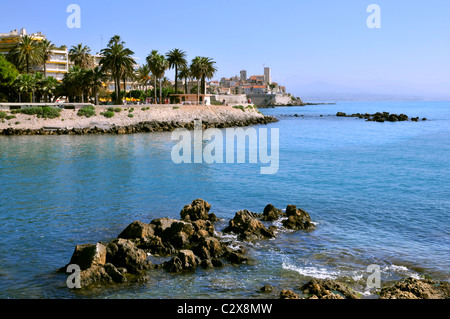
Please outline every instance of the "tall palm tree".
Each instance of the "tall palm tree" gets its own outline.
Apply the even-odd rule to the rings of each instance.
[[[39,45],[41,52],[42,57],[42,61],[44,68],[44,75],[45,79],[47,76],[47,72],[46,63],[50,60],[52,53],[52,51],[56,49],[56,47],[52,42],[47,40],[46,38],[39,43]]]
[[[217,69],[215,66],[215,62],[210,58],[197,56],[192,60],[191,67],[191,72],[193,77],[197,79],[197,93],[198,97],[200,88],[199,81],[201,81],[202,94],[206,94],[206,78],[212,78],[217,71]],[[199,98],[196,99],[199,100]]]
[[[217,71],[217,67],[215,65],[216,62],[211,59],[212,58],[206,57],[202,57],[202,62],[204,70],[202,78],[202,90],[203,94],[206,94],[206,79],[211,79]]]
[[[126,92],[126,82],[127,78],[134,80],[134,72],[132,72],[132,70],[125,68],[124,67],[121,77],[123,81],[123,89],[125,94]],[[114,35],[109,41],[108,46],[120,45],[124,46],[126,44],[119,35]]]
[[[186,54],[185,52],[179,49],[174,49],[170,51],[166,54],[166,55],[169,66],[170,69],[174,68],[175,70],[175,94],[178,94],[178,68],[183,67],[187,65]]]
[[[39,42],[29,35],[24,35],[20,40],[16,47],[10,51],[11,59],[18,69],[23,69],[23,65],[25,64],[25,68],[27,75],[30,70],[30,66],[35,63],[39,63],[42,59],[42,53],[39,49]]]
[[[156,102],[156,80],[159,79],[160,85],[160,104],[162,101],[162,95],[161,80],[164,76],[165,72],[169,66],[169,62],[165,59],[164,55],[160,55],[157,50],[152,50],[151,54],[147,56],[146,60],[151,71],[155,78],[154,96]]]
[[[203,76],[203,71],[204,73],[203,67],[201,62],[201,58],[199,55],[192,60],[190,68],[191,75],[197,80],[197,103],[199,103],[199,82],[200,80]]]
[[[135,62],[131,56],[135,53],[129,49],[124,47],[123,43],[119,43],[114,41],[110,41],[107,48],[100,50],[103,57],[100,61],[99,65],[100,64],[103,72],[110,72],[111,76],[115,83],[115,87],[116,103],[120,103],[120,80],[122,76],[126,73],[132,73]]]
[[[88,46],[85,46],[81,43],[73,47],[69,50],[69,58],[75,65],[80,67],[83,68],[88,68],[92,67],[93,64],[92,57],[90,54],[91,50]]]
[[[120,36],[118,35],[114,35],[109,41],[108,46],[111,46],[119,44],[125,45],[125,44],[124,40],[123,42]]]
[[[180,79],[184,79],[184,82],[185,94],[188,94],[187,86],[188,84],[188,80],[191,76],[191,72],[189,67],[187,65],[182,67],[179,70],[179,74],[178,74]]]

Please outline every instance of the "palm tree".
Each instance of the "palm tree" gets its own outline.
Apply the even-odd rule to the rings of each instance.
[[[15,88],[19,95],[19,102],[21,102],[21,95],[24,94],[29,97],[28,102],[32,102],[32,95],[35,89],[35,79],[32,75],[28,74],[20,74],[16,79],[13,85],[14,85]]]
[[[75,65],[80,67],[83,68],[88,68],[92,67],[93,64],[92,57],[90,54],[91,50],[88,46],[85,46],[81,43],[76,46],[72,46],[72,47],[69,51],[69,58]]]
[[[90,87],[95,98],[95,104],[98,105],[98,92],[101,87],[106,80],[106,75],[102,70],[100,67],[95,67],[94,69],[88,70],[87,75],[89,87]]]
[[[156,100],[156,80],[159,79],[160,81],[160,104],[162,101],[162,97],[161,80],[164,76],[165,72],[169,66],[169,62],[165,59],[164,55],[160,55],[157,50],[152,50],[151,54],[146,58],[149,67],[152,73],[155,77],[155,83],[154,92],[155,102]]]
[[[81,97],[81,101],[84,102],[84,92],[88,86],[86,79],[86,69],[83,69],[76,65],[69,69],[68,73],[65,74],[61,86],[61,95],[65,95],[69,97],[69,99],[73,98],[75,101],[76,97]]]
[[[51,102],[51,96],[52,98],[55,94],[59,85],[59,83],[54,77],[50,76],[51,77],[45,77],[43,81],[41,83],[41,91],[45,96],[45,101],[47,102]]]
[[[39,47],[41,51],[42,58],[42,62],[44,67],[44,75],[45,79],[47,77],[47,73],[46,62],[51,59],[52,51],[56,49],[56,46],[52,43],[46,39],[45,39],[40,42]]]
[[[181,67],[179,71],[179,78],[185,79],[184,80],[185,94],[188,94],[187,86],[188,84],[188,80],[191,76],[191,72],[189,67],[187,65],[182,67]]]
[[[215,64],[216,62],[212,60],[213,59],[207,57],[203,57],[202,59],[202,63],[204,67],[204,71],[202,79],[202,84],[203,94],[206,94],[206,79],[211,79],[217,71],[217,67],[215,67]]]
[[[39,51],[39,46],[38,41],[30,36],[26,35],[20,38],[20,40],[16,47],[10,51],[11,59],[18,69],[23,69],[23,64],[25,64],[26,73],[29,74],[31,64],[36,63],[42,60],[42,53],[40,49]]]
[[[125,43],[121,38],[119,35],[114,35],[110,40],[108,44],[108,46],[120,45],[124,46],[125,44]],[[127,76],[131,76],[131,74],[130,70],[128,70],[124,69],[123,72],[122,76],[124,89],[124,94],[126,94],[126,82]],[[120,90],[120,85],[119,88]]]
[[[140,86],[142,86],[142,90],[146,90],[148,84],[151,78],[150,74],[151,72],[149,66],[146,64],[142,65],[144,66],[139,67],[137,71],[136,72],[136,78]]]
[[[108,46],[111,46],[119,44],[125,45],[125,44],[124,40],[123,42],[120,36],[118,35],[114,35],[110,40],[108,44]]]
[[[197,56],[192,60],[191,69],[192,76],[197,79],[197,94],[199,97],[199,89],[200,91],[199,81],[201,81],[202,91],[203,94],[206,94],[206,78],[212,78],[217,71],[217,68],[213,65],[215,65],[215,61],[210,58]]]
[[[111,75],[115,83],[115,87],[116,103],[120,103],[120,81],[121,77],[125,74],[129,74],[133,72],[133,67],[135,63],[134,59],[131,56],[135,53],[129,49],[124,47],[123,43],[120,43],[116,41],[111,41],[115,38],[113,37],[109,43],[107,48],[100,50],[103,57],[100,61],[100,64],[103,72],[110,72]]]
[[[173,49],[166,54],[167,60],[169,64],[170,69],[174,68],[175,70],[175,94],[178,94],[178,69],[179,67],[183,67],[187,65],[186,54],[184,51],[177,49]]]

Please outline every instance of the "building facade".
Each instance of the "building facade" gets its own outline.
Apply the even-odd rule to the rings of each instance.
[[[47,76],[51,76],[60,81],[64,78],[64,75],[68,72],[71,62],[70,64],[67,48],[61,48],[53,50],[50,59],[46,63]],[[14,30],[8,33],[0,33],[0,53],[5,54],[9,53],[13,49],[19,44],[21,38],[28,34],[27,33],[26,29],[22,28],[20,31]],[[45,35],[40,32],[29,34],[29,35],[33,40],[40,41],[46,39]],[[35,72],[44,73],[44,65],[34,65],[30,68]]]

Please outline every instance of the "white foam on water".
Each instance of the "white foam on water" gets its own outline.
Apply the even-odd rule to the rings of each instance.
[[[393,272],[405,275],[417,279],[421,279],[420,275],[416,272],[407,268],[407,267],[399,265],[392,264],[381,269],[382,272],[387,272],[385,273]]]
[[[308,266],[300,267],[287,262],[283,262],[282,267],[283,269],[288,270],[294,271],[304,276],[309,277],[313,277],[319,279],[334,279],[338,278],[341,274],[337,271],[333,271],[329,269],[318,267],[312,266]]]

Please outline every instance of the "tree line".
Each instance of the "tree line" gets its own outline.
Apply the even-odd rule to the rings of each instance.
[[[89,47],[82,44],[72,46],[69,51],[69,60],[73,63],[61,82],[52,77],[47,75],[47,63],[57,47],[50,41],[46,39],[39,41],[26,34],[12,50],[4,56],[0,54],[0,102],[27,102],[40,101],[51,102],[60,97],[66,97],[72,102],[85,102],[93,100],[95,104],[99,104],[99,97],[110,97],[115,104],[122,104],[122,100],[126,91],[126,84],[127,80],[136,84],[140,89],[139,97],[146,97],[152,96],[156,102],[159,97],[159,103],[170,93],[188,93],[188,80],[197,80],[196,93],[206,93],[206,79],[211,79],[217,71],[214,59],[207,57],[196,56],[188,63],[186,51],[174,49],[163,55],[156,50],[152,50],[145,60],[145,64],[137,68],[133,57],[134,53],[118,35],[112,37],[105,48],[100,51],[100,58],[97,66]],[[170,83],[165,75],[168,69],[174,69],[175,88],[168,89]],[[105,88],[105,84],[114,82],[114,92],[110,94]],[[43,66],[43,73],[31,69],[34,65]],[[179,90],[179,80],[184,80],[184,90]],[[123,91],[120,89],[123,82]]]

